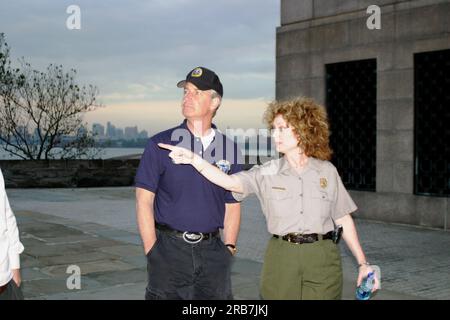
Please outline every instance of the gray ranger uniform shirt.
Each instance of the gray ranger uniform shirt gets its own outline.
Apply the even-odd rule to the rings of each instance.
[[[235,174],[241,180],[243,187],[243,193],[233,193],[234,199],[241,201],[250,194],[255,193],[260,201],[263,213],[266,217],[268,230],[271,234],[283,235],[294,232],[305,234],[315,233],[324,234],[334,229],[333,221],[353,212],[358,209],[346,190],[334,165],[329,162],[316,159],[310,157],[304,170],[299,174],[289,164],[284,157],[280,159],[270,161],[260,166],[255,166],[248,171],[242,171]]]

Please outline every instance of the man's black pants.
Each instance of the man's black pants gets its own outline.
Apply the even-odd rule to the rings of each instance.
[[[232,255],[219,236],[212,237],[195,244],[188,243],[181,238],[163,231],[157,230],[157,240],[155,244],[147,255],[148,284],[145,296],[146,300],[163,299],[201,300],[212,299],[219,300],[232,299],[231,282],[231,269]]]

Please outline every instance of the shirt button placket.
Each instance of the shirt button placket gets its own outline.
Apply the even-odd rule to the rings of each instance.
[[[198,154],[203,157],[202,155],[203,153],[202,149],[203,151],[203,146],[200,142],[200,138],[197,138],[195,139],[197,143],[199,146],[200,147],[196,150],[200,149],[200,152],[199,150]]]
[[[301,177],[299,177],[300,192],[299,197],[300,195],[300,214],[303,215],[303,205],[304,201],[303,194],[303,182]]]

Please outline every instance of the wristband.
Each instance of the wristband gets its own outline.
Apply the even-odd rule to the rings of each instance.
[[[370,263],[366,262],[359,264],[358,267],[366,266],[370,266]]]

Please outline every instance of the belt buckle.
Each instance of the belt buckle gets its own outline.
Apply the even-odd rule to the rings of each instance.
[[[191,232],[185,231],[183,234],[183,240],[188,243],[190,244],[194,244],[198,243],[203,240],[204,235],[200,232],[196,233],[197,232]]]
[[[299,234],[293,233],[288,235],[286,240],[291,243],[298,244],[303,244],[304,242],[304,238]]]

